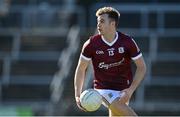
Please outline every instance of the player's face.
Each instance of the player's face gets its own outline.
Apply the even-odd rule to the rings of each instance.
[[[111,22],[108,16],[108,14],[104,14],[97,17],[97,29],[99,34],[102,35],[108,34],[111,30],[112,28]]]

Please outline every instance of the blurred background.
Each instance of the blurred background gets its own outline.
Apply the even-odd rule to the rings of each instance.
[[[105,6],[111,6],[118,9],[121,14],[119,30],[132,36],[139,46],[145,58],[148,70],[145,80],[133,95],[130,105],[139,115],[143,116],[147,115],[151,116],[156,115],[180,115],[180,33],[180,0],[90,0],[0,0],[0,115],[19,116],[23,115],[34,116],[39,115],[43,116],[47,115],[52,116],[56,115],[61,116],[77,116],[82,115],[95,116],[108,116],[107,110],[102,106],[98,111],[89,113],[80,111],[75,104],[73,82],[74,74],[82,45],[88,38],[96,32],[96,20],[95,13],[98,8]],[[87,78],[84,89],[92,87],[91,81],[93,76],[91,69],[88,69]]]

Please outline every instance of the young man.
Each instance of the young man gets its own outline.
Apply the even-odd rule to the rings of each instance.
[[[130,37],[122,33],[117,31],[118,24],[120,16],[119,12],[115,9],[111,7],[104,7],[99,9],[96,13],[97,19],[97,29],[99,34],[91,37],[84,43],[82,50],[76,70],[74,79],[75,95],[76,103],[80,109],[85,110],[81,106],[79,99],[80,95],[81,94],[87,68],[91,60],[92,61],[94,72],[94,89],[98,91],[103,97],[105,106],[109,108],[109,116],[136,116],[136,113],[127,105],[133,93],[136,89],[144,77],[146,70],[146,66],[142,54],[134,40]],[[136,70],[134,77],[133,77],[131,69],[131,61],[132,59],[137,67]]]

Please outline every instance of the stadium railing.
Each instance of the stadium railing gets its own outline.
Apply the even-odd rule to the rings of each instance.
[[[2,59],[2,71],[0,85],[0,95],[2,99],[3,96],[3,91],[1,90],[3,86],[7,87],[11,85],[44,85],[48,84],[50,85],[52,81],[54,76],[52,75],[34,75],[30,74],[20,75],[13,75],[12,73],[12,69],[13,61],[49,61],[53,61],[57,62],[61,57],[65,58],[58,64],[62,64],[66,63],[63,67],[64,67],[62,75],[66,72],[68,73],[68,70],[64,70],[66,67],[71,66],[70,63],[67,66],[67,61],[64,60],[68,60],[69,59],[63,57],[71,57],[72,52],[74,52],[78,46],[75,49],[76,44],[74,44],[79,42],[76,38],[76,32],[79,33],[79,26],[85,27],[85,20],[84,20],[86,15],[84,9],[83,11],[81,7],[77,7],[78,10],[70,11],[70,13],[67,13],[69,12],[65,10],[65,7],[53,7],[48,9],[45,13],[49,13],[50,11],[50,15],[53,11],[53,14],[60,15],[60,18],[65,18],[66,16],[66,11],[67,15],[72,14],[76,14],[76,19],[74,19],[78,22],[74,22],[77,26],[76,28],[71,26],[71,22],[64,19],[60,20],[60,22],[55,22],[58,24],[54,25],[50,26],[51,27],[44,25],[37,25],[39,21],[39,17],[35,17],[34,15],[39,16],[35,13],[41,13],[41,12],[38,7],[30,6],[12,6],[9,12],[10,12],[10,16],[14,16],[11,14],[21,14],[16,16],[21,20],[14,20],[13,17],[11,23],[13,23],[13,20],[16,25],[12,24],[13,25],[9,24],[9,25],[4,27],[0,27],[0,35],[7,35],[12,37],[12,41],[10,42],[12,46],[10,51],[8,54],[5,52],[0,50],[0,59]],[[54,37],[61,39],[61,36],[64,36],[66,41],[70,44],[69,48],[64,49],[64,47],[62,51],[35,51],[37,50],[29,51],[22,51],[22,46],[23,36],[46,37],[47,35],[52,41]],[[33,99],[30,101],[16,100],[7,102],[5,103],[1,100],[1,106],[4,104],[21,105],[29,103],[34,104]],[[68,32],[73,34],[70,34],[67,36]],[[52,88],[52,92],[56,91]],[[52,100],[50,99],[49,98],[48,103]],[[45,106],[44,105],[43,103],[42,106],[46,107],[49,105]],[[56,78],[57,83],[59,82]],[[36,41],[40,39],[36,38],[37,39]],[[57,96],[60,93],[58,92]],[[58,71],[54,71],[54,73],[56,72]],[[63,89],[63,85],[61,88]],[[49,96],[51,97],[51,93]],[[74,41],[70,40],[73,39]],[[63,56],[60,55],[63,54]],[[70,53],[68,52],[71,51]],[[57,63],[56,64],[58,67]],[[49,89],[50,91],[50,86]],[[35,103],[37,102],[36,100]]]

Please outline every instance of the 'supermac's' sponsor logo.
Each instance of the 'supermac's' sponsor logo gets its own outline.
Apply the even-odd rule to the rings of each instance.
[[[124,58],[121,58],[123,59],[118,62],[107,64],[106,64],[103,62],[99,63],[98,67],[104,69],[108,69],[112,67],[118,66],[122,64],[124,60]]]

